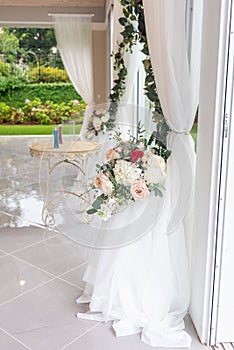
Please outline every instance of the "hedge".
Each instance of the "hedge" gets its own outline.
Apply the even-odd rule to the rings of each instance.
[[[77,100],[82,103],[82,99],[80,95],[79,96],[71,83],[52,83],[50,84],[26,84],[19,87],[14,88],[9,92],[1,93],[0,102],[4,102],[8,105],[12,107],[18,108],[22,108],[25,104],[25,100],[34,100],[38,98],[44,103],[47,101],[51,101],[55,103],[68,103],[72,100]]]

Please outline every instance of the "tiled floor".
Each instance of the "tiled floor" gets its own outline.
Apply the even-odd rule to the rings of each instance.
[[[49,229],[43,225],[40,215],[43,203],[41,193],[45,184],[45,164],[30,157],[27,146],[41,139],[20,137],[10,138],[0,137],[1,156],[0,161],[0,302],[0,350],[21,350],[25,349],[38,350],[105,350],[131,350],[141,350],[152,349],[140,341],[139,335],[116,338],[109,324],[104,324],[79,319],[75,316],[78,311],[84,311],[86,306],[76,305],[75,300],[81,293],[83,286],[82,277],[86,264],[88,249],[81,246],[67,238],[63,231],[74,229],[75,221],[70,219],[66,201],[61,201],[56,210],[56,217],[57,227]],[[193,337],[192,350],[207,349],[199,343],[189,317],[186,321],[187,330]],[[74,180],[76,175],[72,169],[62,179],[68,188]],[[61,178],[60,173],[56,173],[52,186],[57,187]]]

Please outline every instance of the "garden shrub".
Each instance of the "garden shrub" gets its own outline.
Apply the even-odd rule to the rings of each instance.
[[[6,123],[11,122],[12,118],[12,111],[15,109],[13,109],[9,106],[4,103],[5,102],[0,102],[0,123],[3,124],[1,123]]]
[[[43,102],[41,103],[46,103],[46,101],[51,101],[55,103],[63,103],[61,102],[68,103],[72,100],[77,100],[82,104],[82,98],[78,94],[71,83],[58,83],[54,84],[24,84],[19,88],[15,87],[11,89],[9,94],[7,91],[0,93],[0,101],[4,102],[13,107],[18,108],[23,107],[26,99],[33,100],[38,98]]]
[[[66,71],[62,69],[50,67],[45,67],[41,66],[43,67],[36,67],[31,70],[28,75],[29,79],[34,83],[41,83],[39,82],[48,83],[63,82],[67,83],[70,82],[69,78]]]
[[[10,69],[11,71],[10,64],[8,63],[4,63],[0,58],[0,76],[3,75],[1,76],[5,76],[4,77],[9,75]]]
[[[84,102],[78,103],[77,104],[77,100],[71,101],[67,104],[63,102],[59,104],[49,101],[47,101],[44,105],[41,100],[37,98],[33,101],[27,100],[22,108],[16,108],[8,106],[6,103],[2,102],[0,104],[0,123],[2,124],[6,123],[11,124],[40,124],[44,125],[55,124],[59,124],[69,119],[73,119],[77,122],[81,122],[83,118],[85,109],[86,106]]]

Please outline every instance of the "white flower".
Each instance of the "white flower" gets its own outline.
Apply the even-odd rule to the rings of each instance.
[[[106,181],[102,183],[101,190],[102,190],[104,194],[108,195],[112,193],[113,191],[113,185],[111,181]]]
[[[162,184],[164,182],[166,175],[166,164],[163,158],[160,156],[153,154],[149,149],[142,158],[143,163],[143,167],[147,169],[146,170],[144,176],[145,180],[149,183],[158,183]]]
[[[102,125],[102,122],[100,118],[96,117],[94,117],[92,122],[95,129],[95,127],[98,127]]]
[[[97,213],[100,217],[101,216],[104,221],[107,221],[117,210],[119,206],[117,199],[113,198],[109,198],[105,203],[101,204],[101,206]]]
[[[107,129],[106,125],[103,125],[102,131],[104,132],[102,133],[106,133]]]
[[[105,114],[107,115],[102,116],[101,119],[102,122],[105,123],[109,120],[109,115]]]
[[[116,163],[114,170],[115,178],[118,183],[126,185],[133,183],[135,180],[139,179],[142,171],[137,166],[135,163],[133,163],[120,159],[121,160],[117,160]]]
[[[162,171],[166,172],[166,164],[163,158],[160,156],[153,154],[149,149],[142,158],[143,164],[143,165],[145,168],[154,167],[156,168],[159,167],[163,170]]]
[[[116,210],[117,210],[118,206],[119,206],[116,198],[110,198],[107,203],[108,207],[110,208],[112,212]]]
[[[159,183],[162,184],[164,182],[165,178],[165,174],[160,167],[156,168],[157,167],[152,167],[150,168],[149,168],[145,171],[144,178],[145,179],[147,183],[155,184]]]
[[[100,217],[101,216],[104,221],[106,221],[111,217],[112,213],[112,212],[108,205],[106,204],[101,204],[101,206],[97,213]]]

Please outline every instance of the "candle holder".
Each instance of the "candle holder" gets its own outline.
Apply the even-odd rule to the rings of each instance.
[[[53,131],[54,135],[54,148],[59,148],[59,140],[58,133],[58,129],[54,129]]]

